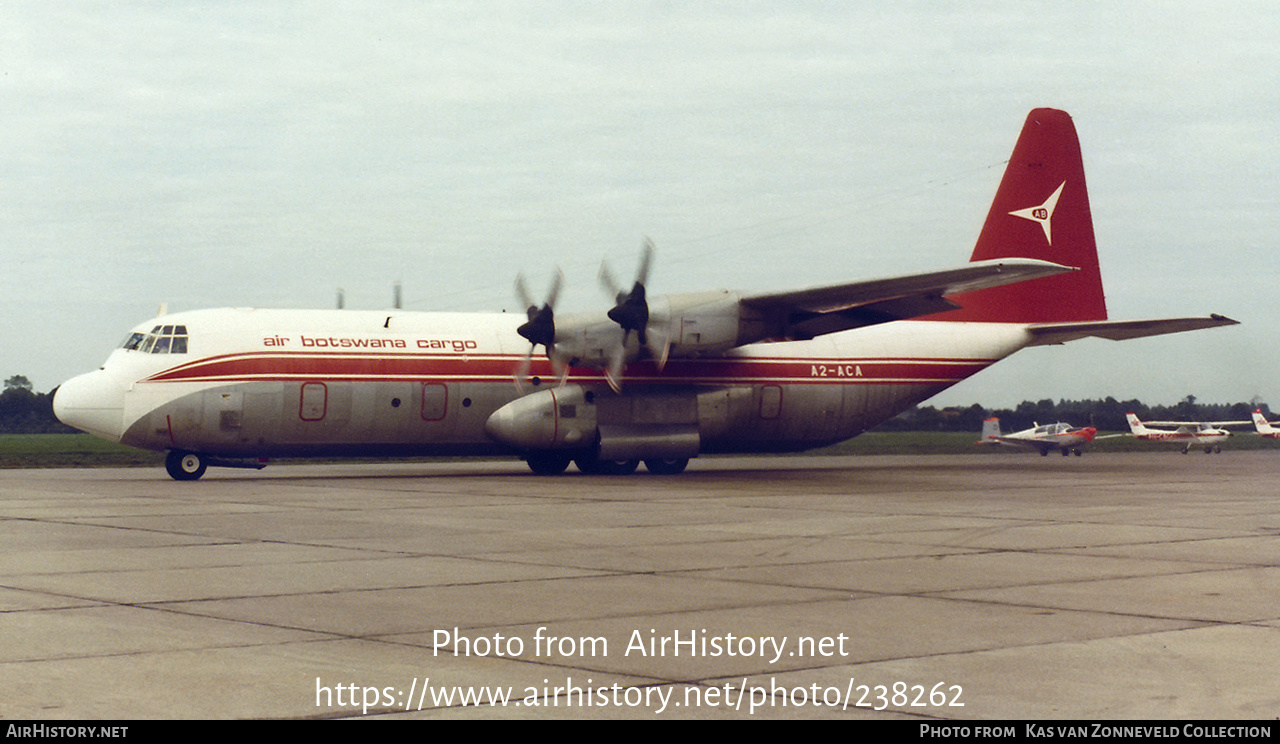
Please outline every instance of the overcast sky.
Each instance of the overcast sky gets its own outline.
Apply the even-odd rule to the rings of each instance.
[[[387,308],[398,280],[409,310],[519,310],[511,285],[518,271],[540,292],[557,265],[566,271],[565,310],[607,306],[595,277],[602,259],[626,276],[647,234],[658,246],[650,293],[720,288],[775,290],[958,266],[966,261],[1027,111],[1045,105],[1070,111],[1080,135],[1111,317],[1119,319],[1224,313],[1242,326],[1120,343],[1094,340],[1025,351],[934,399],[935,404],[1011,406],[1025,399],[1114,397],[1170,404],[1190,394],[1207,403],[1260,399],[1280,406],[1279,264],[1274,253],[1280,226],[1280,9],[1272,2],[1121,3],[399,2],[111,3],[0,2],[0,285],[4,298],[0,376],[26,375],[41,392],[99,364],[130,328],[152,317],[162,302],[173,311],[212,306],[332,307],[341,286],[349,308]]]

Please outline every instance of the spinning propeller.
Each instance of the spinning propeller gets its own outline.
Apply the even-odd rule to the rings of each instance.
[[[645,239],[636,276],[629,290],[622,290],[612,276],[606,264],[601,266],[599,280],[615,301],[615,305],[607,311],[607,318],[622,329],[620,336],[603,322],[573,323],[561,333],[558,346],[554,308],[563,282],[563,273],[557,270],[545,300],[540,306],[529,298],[523,275],[517,277],[515,287],[518,298],[527,309],[527,320],[517,328],[517,333],[531,344],[515,373],[516,386],[523,390],[523,382],[528,378],[534,352],[539,346],[543,347],[561,384],[567,379],[570,359],[590,367],[604,369],[608,383],[615,392],[620,392],[622,376],[627,362],[643,358],[653,358],[660,371],[665,365],[671,345],[670,321],[661,317],[668,313],[665,302],[659,306],[657,321],[652,317],[645,288],[654,250],[653,242]],[[639,345],[630,345],[633,333]]]
[[[622,373],[626,363],[627,345],[631,333],[635,333],[642,349],[648,351],[660,370],[664,367],[670,347],[670,333],[665,325],[650,325],[650,310],[647,301],[645,288],[654,250],[653,242],[646,238],[643,244],[640,262],[632,288],[628,291],[623,291],[614,279],[606,264],[602,264],[599,277],[602,287],[614,297],[616,304],[607,314],[608,318],[618,324],[623,330],[621,341],[611,354],[609,366],[606,370],[607,380],[616,393],[620,391]]]
[[[515,287],[520,302],[527,307],[528,320],[517,328],[517,333],[530,342],[530,347],[515,373],[517,387],[523,388],[523,381],[527,378],[533,354],[537,346],[542,345],[562,383],[568,369],[555,354],[555,331],[554,308],[563,280],[563,274],[558,268],[546,298],[541,307],[530,300],[522,274],[517,276]]]

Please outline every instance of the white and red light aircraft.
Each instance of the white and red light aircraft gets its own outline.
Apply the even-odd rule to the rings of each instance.
[[[269,456],[509,454],[522,456],[536,473],[562,473],[571,460],[588,473],[631,473],[641,459],[652,473],[677,473],[701,453],[799,451],[851,438],[1023,348],[1094,336],[1117,340],[1233,324],[1222,316],[1156,320],[1108,321],[1077,135],[1068,114],[1039,108],[1028,115],[969,264],[948,270],[771,294],[720,291],[647,298],[648,250],[636,280],[609,312],[561,319],[553,313],[558,280],[541,308],[530,302],[527,321],[504,314],[218,309],[173,313],[139,325],[99,370],[66,381],[56,392],[53,409],[61,421],[111,440],[168,453],[167,470],[177,480],[197,479],[209,465],[253,466]],[[539,345],[547,357],[532,358]]]
[[[1268,422],[1260,409],[1258,409],[1252,414],[1252,418],[1257,434],[1262,437],[1267,438],[1280,439],[1280,429],[1273,426],[1272,422]]]
[[[1141,422],[1135,414],[1131,412],[1126,415],[1132,434],[1135,438],[1147,441],[1163,441],[1183,444],[1182,453],[1186,454],[1192,446],[1203,448],[1206,454],[1221,452],[1221,446],[1232,436],[1232,432],[1221,427],[1248,424],[1248,421],[1194,422],[1161,421]],[[1154,426],[1177,427],[1176,429],[1149,429],[1147,425]]]
[[[1037,424],[1031,428],[1007,434],[1002,434],[998,418],[992,417],[984,421],[982,437],[976,444],[993,445],[1035,449],[1043,456],[1055,449],[1060,450],[1063,456],[1071,454],[1081,456],[1083,452],[1097,437],[1096,427],[1076,427],[1064,422],[1042,425]]]

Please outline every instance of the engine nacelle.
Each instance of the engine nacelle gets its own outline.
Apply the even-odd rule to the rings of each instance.
[[[650,348],[641,345],[638,333],[626,334],[623,361],[628,364],[657,354],[656,348],[666,345],[668,358],[693,357],[720,352],[767,337],[772,334],[759,314],[741,305],[738,293],[722,291],[661,296],[653,299],[649,305],[650,319],[646,329]],[[554,354],[567,365],[604,369],[610,366],[624,341],[624,331],[613,321],[601,320],[598,315],[569,317],[557,323]]]
[[[486,433],[494,439],[522,450],[586,449],[595,446],[597,430],[596,407],[587,399],[595,396],[586,392],[580,385],[570,385],[563,387],[544,390],[514,400],[494,412],[485,423]]]
[[[486,432],[495,439],[523,451],[558,451],[592,453],[606,460],[696,457],[700,449],[700,403],[698,395],[663,392],[617,395],[589,390],[577,384],[537,392],[512,401],[492,414],[486,423]]]
[[[663,298],[663,303],[655,311],[656,321],[651,321],[651,325],[664,323],[670,334],[670,357],[692,357],[710,353],[718,353],[743,344],[759,340],[759,320],[744,312],[737,293],[727,292],[674,295]]]

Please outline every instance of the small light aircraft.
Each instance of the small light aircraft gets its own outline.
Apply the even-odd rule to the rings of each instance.
[[[984,421],[982,437],[976,444],[1028,448],[1039,451],[1042,456],[1046,456],[1051,450],[1059,449],[1064,457],[1070,454],[1081,456],[1083,452],[1097,437],[1097,430],[1093,427],[1075,427],[1070,424],[1061,422],[1043,425],[1036,424],[1031,428],[1008,434],[1002,434],[998,417],[992,417]]]
[[[1257,409],[1252,415],[1252,419],[1258,434],[1265,438],[1280,439],[1280,428],[1275,428],[1271,422],[1268,422],[1260,409]]]
[[[1135,438],[1147,441],[1162,441],[1182,443],[1182,453],[1186,454],[1192,446],[1201,447],[1206,454],[1221,452],[1221,446],[1233,433],[1221,427],[1248,424],[1248,421],[1194,422],[1159,421],[1141,422],[1135,414],[1131,412],[1126,415],[1132,434]],[[1149,429],[1148,424],[1152,426],[1177,427],[1176,429]]]
[[[635,281],[621,289],[602,271],[616,304],[608,311],[563,318],[555,314],[559,277],[542,303],[528,300],[523,281],[516,282],[527,316],[393,311],[218,309],[174,313],[138,325],[100,369],[66,381],[55,393],[54,412],[63,422],[114,441],[167,453],[166,467],[175,480],[195,480],[211,465],[258,467],[264,457],[517,454],[538,474],[559,474],[573,461],[583,473],[630,474],[642,460],[651,473],[675,474],[702,453],[802,451],[853,437],[1023,348],[1093,337],[1119,340],[1235,324],[1222,316],[1126,321],[1108,321],[1077,134],[1066,112],[1036,108],[1026,120],[968,265],[938,271],[775,293],[707,292],[652,297],[646,286],[652,251],[646,244]]]

